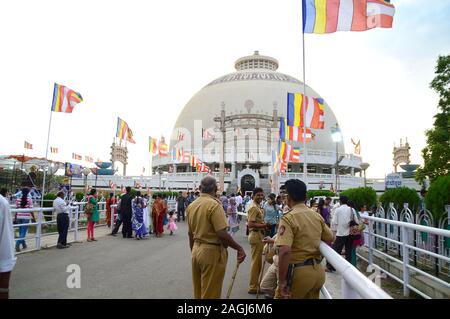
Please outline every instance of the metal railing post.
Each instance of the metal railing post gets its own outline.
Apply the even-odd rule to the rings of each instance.
[[[38,218],[36,228],[36,249],[39,250],[41,249],[41,243],[42,225],[42,217],[43,213],[42,210],[39,210],[38,214]]]
[[[79,205],[76,205],[75,212],[75,222],[74,237],[74,241],[77,242],[78,240],[78,230],[79,224],[78,226],[79,220]]]
[[[408,234],[407,230],[405,226],[401,226],[402,238],[402,242],[403,264],[403,293],[405,297],[409,297],[410,290],[408,286],[409,284],[409,256],[408,249],[406,246],[408,243]]]
[[[368,229],[369,234],[368,239],[369,241],[368,246],[369,250],[368,253],[368,257],[369,265],[373,264],[373,242],[374,236],[373,238],[372,233],[374,222],[371,220],[369,220],[369,231]]]

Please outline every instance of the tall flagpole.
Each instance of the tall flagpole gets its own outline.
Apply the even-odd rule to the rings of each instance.
[[[306,129],[306,94],[305,65],[305,41],[304,30],[302,26],[302,40],[303,46],[302,44],[303,54],[303,97],[302,101],[303,115],[303,126],[304,130],[303,135],[303,146],[304,158],[303,169],[304,181],[307,186],[308,186],[307,174],[307,162]]]
[[[53,111],[51,107],[50,111],[50,115],[49,124],[47,141],[46,148],[45,156],[46,162],[48,157],[48,155],[49,142],[51,127],[52,117]],[[48,168],[48,162],[47,162],[46,163],[47,167],[44,166],[44,170],[43,181],[41,199],[41,207],[43,207],[44,196],[45,192],[46,171],[46,168]]]

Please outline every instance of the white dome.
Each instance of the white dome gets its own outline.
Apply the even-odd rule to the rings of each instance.
[[[278,61],[272,57],[260,56],[257,50],[254,55],[238,59],[235,64],[236,72],[221,76],[204,87],[188,102],[180,114],[175,125],[171,139],[171,145],[175,145],[178,141],[176,135],[180,130],[194,132],[194,121],[201,120],[204,129],[218,126],[213,119],[220,115],[223,106],[227,115],[243,113],[252,113],[272,115],[275,107],[279,116],[286,116],[287,102],[287,93],[294,93],[303,92],[303,83],[288,75],[277,72]],[[321,130],[312,130],[316,139],[306,145],[308,150],[335,151],[336,145],[331,136],[331,127],[338,123],[334,114],[324,98],[325,128]],[[306,96],[321,97],[317,92],[306,86]],[[344,144],[339,142],[339,153],[345,153]]]

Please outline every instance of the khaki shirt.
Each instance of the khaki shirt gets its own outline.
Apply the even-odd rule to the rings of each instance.
[[[247,218],[249,222],[250,221],[258,223],[264,223],[264,212],[262,208],[258,205],[254,203],[249,207],[248,214]],[[258,228],[250,228],[249,226],[249,231],[255,230],[260,231],[264,231],[264,229]]]
[[[222,205],[215,197],[202,193],[197,199],[188,206],[186,210],[188,222],[188,230],[189,234],[192,234],[194,241],[205,243],[220,245],[221,243],[216,233],[218,230],[226,229],[228,225]]]
[[[319,250],[320,241],[330,241],[333,239],[333,235],[331,231],[324,221],[321,215],[308,208],[305,204],[299,204],[295,206],[281,218],[277,235],[275,242],[276,246],[289,246],[291,249],[291,258],[289,262],[290,264],[300,263],[312,258],[319,259],[321,258],[321,254]]]

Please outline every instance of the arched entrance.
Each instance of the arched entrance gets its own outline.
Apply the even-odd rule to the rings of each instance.
[[[253,191],[253,190],[255,187],[255,178],[251,175],[248,174],[243,176],[242,175],[240,188],[243,195],[247,191]]]

